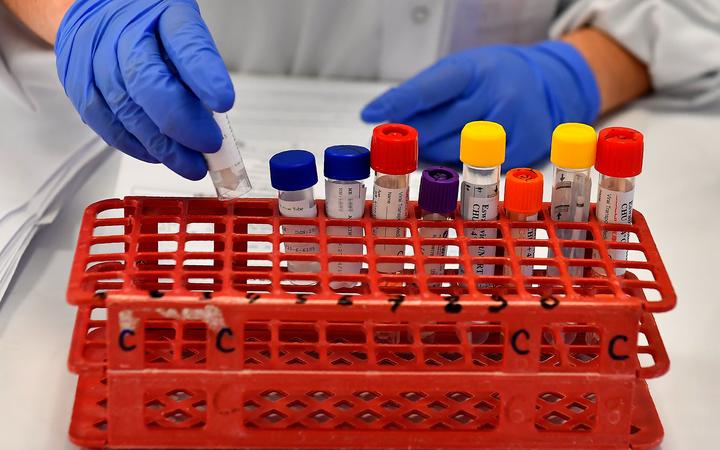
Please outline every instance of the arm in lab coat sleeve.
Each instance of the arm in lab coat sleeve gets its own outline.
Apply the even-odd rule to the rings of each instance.
[[[647,65],[655,93],[663,103],[686,107],[699,106],[720,101],[720,3],[715,0],[692,1],[688,0],[582,0],[572,4],[560,15],[551,29],[551,36],[558,37],[584,26],[592,26],[601,30],[616,40],[641,61]]]

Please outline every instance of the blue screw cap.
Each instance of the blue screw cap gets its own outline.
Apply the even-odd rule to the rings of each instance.
[[[370,173],[370,153],[368,149],[362,146],[350,145],[339,145],[328,147],[324,153],[324,176],[329,179],[346,181],[363,180],[369,177]]]
[[[295,191],[305,189],[314,186],[318,181],[317,171],[315,158],[313,154],[305,150],[287,150],[276,154],[269,160],[271,184],[273,188],[283,191]]]

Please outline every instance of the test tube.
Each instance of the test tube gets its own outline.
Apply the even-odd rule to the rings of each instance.
[[[534,221],[538,219],[538,213],[542,207],[543,185],[543,177],[541,172],[528,168],[516,168],[507,172],[506,176],[504,205],[506,214],[509,220],[519,222]],[[520,239],[527,240],[536,239],[536,228],[511,227],[511,236],[513,240]],[[535,249],[533,246],[520,245],[515,247],[515,254],[521,258],[533,258]],[[528,277],[533,275],[533,268],[531,264],[521,264],[522,275]],[[505,267],[504,274],[509,276],[511,272],[509,267]]]
[[[634,129],[618,127],[612,127],[600,130],[597,146],[597,152],[595,164],[596,170],[600,173],[598,198],[596,208],[596,216],[599,222],[617,224],[631,224],[635,186],[635,177],[641,173],[643,160],[643,135]],[[629,242],[629,232],[603,231],[603,237],[604,241]],[[627,260],[628,252],[624,249],[609,249],[609,255],[614,260]],[[615,268],[615,274],[620,277],[626,272],[625,268]],[[605,270],[596,270],[600,275],[604,275]],[[593,258],[600,258],[596,250]]]
[[[376,219],[389,220],[406,220],[409,197],[409,176],[417,167],[418,157],[417,130],[407,125],[390,123],[378,126],[374,129],[371,144],[370,164],[375,173],[373,188],[372,217]],[[377,256],[396,255],[401,256],[405,254],[404,245],[390,244],[377,244],[374,249]],[[405,230],[401,227],[373,227],[373,234],[377,237],[405,237]],[[376,270],[380,273],[398,273],[403,271],[403,263],[379,263]]]
[[[273,188],[278,190],[278,203],[280,215],[286,217],[317,217],[317,208],[313,194],[313,187],[318,181],[315,159],[313,154],[304,150],[288,150],[276,154],[269,160],[271,184]],[[281,228],[282,234],[299,236],[318,235],[318,229],[316,225],[297,224],[284,224]],[[319,253],[319,244],[307,242],[284,242],[285,253],[315,254]],[[315,273],[320,271],[320,263],[316,261],[307,261],[289,260],[287,266],[288,272],[308,272]],[[294,280],[292,284],[314,284],[315,282],[307,280]]]
[[[499,188],[501,166],[505,158],[506,134],[502,126],[498,123],[485,121],[475,121],[465,125],[461,133],[460,148],[460,159],[463,164],[463,180],[461,188],[461,211],[463,219],[470,221],[489,221],[496,220],[498,215]],[[497,228],[465,228],[465,236],[474,239],[497,239]],[[496,246],[470,246],[468,250],[471,257],[494,257],[496,253]],[[495,264],[472,264],[472,270],[477,275],[493,275],[495,270]]]
[[[456,207],[459,183],[459,176],[454,170],[443,167],[431,167],[423,171],[420,184],[418,202],[421,209],[421,221],[446,221],[452,218]],[[448,238],[448,227],[437,228],[421,225],[419,233],[422,238]],[[447,251],[447,245],[421,245],[422,256],[445,256]],[[429,276],[440,275],[444,274],[444,264],[424,264],[425,273]],[[430,286],[439,286],[441,283],[431,283]]]
[[[228,114],[213,113],[213,117],[220,128],[222,135],[222,146],[216,153],[203,153],[208,166],[210,176],[220,200],[229,200],[238,198],[249,192],[252,188],[241,154],[240,145],[236,139],[231,126]]]
[[[366,194],[366,187],[364,181],[370,174],[370,152],[366,147],[351,145],[329,146],[324,153],[324,169],[326,198],[325,209],[328,218],[357,219],[363,217]],[[328,243],[328,253],[332,255],[363,255],[363,243]],[[342,262],[329,262],[329,269],[330,273],[351,274],[359,274],[362,267],[362,262]],[[363,236],[363,228],[360,226],[327,226],[327,236]],[[350,281],[332,281],[329,286],[334,289],[355,287],[358,283]]]
[[[597,137],[594,129],[589,125],[578,123],[564,123],[556,127],[552,136],[551,153],[550,158],[554,166],[554,170],[550,212],[552,220],[564,222],[587,222],[589,218],[591,187],[591,169],[595,160]],[[563,240],[586,240],[586,230],[558,228],[557,237]],[[562,251],[565,258],[581,259],[585,257],[585,248],[579,247],[564,247]],[[580,278],[583,274],[583,266],[569,266],[568,271],[570,276]],[[558,276],[559,272],[558,267],[552,266],[548,268],[548,276]]]

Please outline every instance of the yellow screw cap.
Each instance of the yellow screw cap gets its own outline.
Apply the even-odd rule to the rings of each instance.
[[[595,161],[597,138],[596,132],[591,126],[580,123],[564,123],[557,126],[552,135],[551,153],[550,158],[552,163],[559,167],[573,169],[582,169],[592,167]]]
[[[505,159],[506,135],[504,128],[498,123],[487,121],[474,121],[466,124],[462,130],[461,134],[460,149],[460,160],[465,164],[477,167],[492,167],[501,165]]]

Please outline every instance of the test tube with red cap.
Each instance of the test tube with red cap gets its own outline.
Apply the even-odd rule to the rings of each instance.
[[[409,195],[409,175],[416,170],[418,161],[418,147],[417,130],[407,125],[390,123],[381,125],[374,129],[371,143],[370,164],[375,173],[373,188],[372,217],[376,219],[387,220],[402,220],[407,218]],[[374,249],[377,256],[392,255],[402,256],[405,252],[405,246],[396,244],[377,244]],[[405,237],[405,229],[401,227],[373,227],[373,234],[377,237],[389,237],[396,238]],[[403,263],[379,263],[376,270],[381,273],[400,273],[403,269]]]
[[[539,212],[542,208],[543,186],[543,177],[541,172],[528,168],[515,168],[506,173],[504,206],[507,217],[512,221],[537,221]],[[530,240],[536,238],[536,228],[512,227],[511,232],[512,239]],[[535,247],[526,245],[517,245],[514,250],[516,255],[522,258],[534,258]],[[526,264],[520,264],[523,276],[532,276],[532,265]],[[511,275],[510,267],[505,266],[504,275]]]
[[[446,221],[452,218],[457,205],[457,199],[459,184],[459,175],[454,170],[443,167],[431,167],[423,171],[420,184],[418,202],[421,209],[421,221]],[[449,227],[433,227],[424,225],[420,227],[419,233],[422,238],[448,238]],[[447,252],[447,245],[421,245],[422,256],[445,256]],[[427,276],[440,275],[444,274],[444,264],[425,264],[424,268]]]
[[[635,177],[641,173],[642,169],[644,144],[642,134],[634,129],[619,127],[610,127],[600,131],[598,140],[595,167],[600,174],[598,198],[596,208],[596,218],[603,223],[620,224],[631,224],[636,181]],[[603,231],[603,239],[607,241],[622,242],[629,242],[629,233],[617,231]],[[608,253],[613,260],[627,260],[628,252],[624,249],[611,248]],[[625,274],[625,268],[616,268],[615,273],[619,276]],[[604,270],[595,270],[604,275]],[[595,251],[594,259],[598,257]]]

